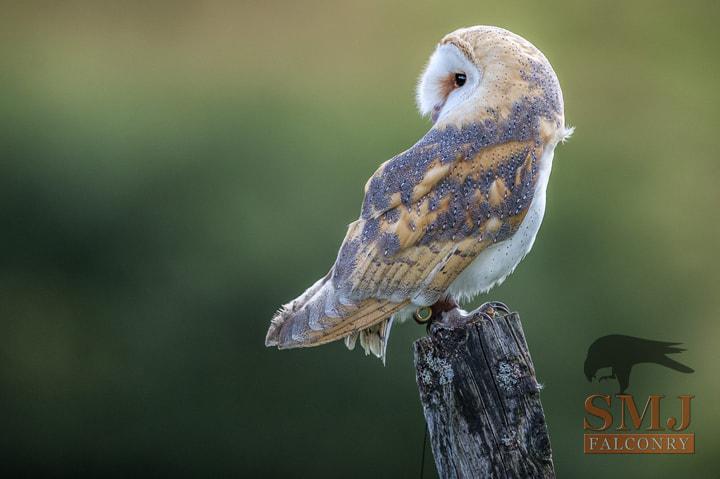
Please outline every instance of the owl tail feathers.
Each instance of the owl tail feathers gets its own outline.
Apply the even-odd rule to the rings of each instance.
[[[390,323],[380,324],[407,303],[394,303],[386,300],[368,299],[352,305],[342,304],[338,299],[329,275],[317,282],[302,295],[281,308],[272,319],[265,341],[265,346],[283,349],[317,346],[360,333],[360,341],[363,348],[381,358],[385,356],[386,339],[389,335]],[[378,325],[372,332],[361,331]]]
[[[279,347],[279,341],[280,331],[283,325],[287,318],[286,317],[285,311],[282,309],[275,314],[271,320],[271,323],[265,338],[265,347]]]
[[[331,276],[331,272],[324,277],[317,281],[300,296],[289,303],[282,306],[273,317],[265,340],[266,347],[274,347],[272,346],[282,347],[281,340],[281,334],[283,327],[292,323],[292,319],[298,315],[304,308],[327,283]]]
[[[348,349],[353,350],[359,338],[360,344],[366,355],[372,354],[382,360],[384,366],[386,362],[386,352],[390,333],[394,319],[394,315],[387,319],[382,321],[368,328],[354,332],[345,337],[345,344]]]

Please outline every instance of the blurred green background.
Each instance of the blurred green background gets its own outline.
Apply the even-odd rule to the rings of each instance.
[[[709,477],[720,473],[720,352],[718,134],[720,119],[718,3],[641,1],[485,2],[477,1],[245,2],[3,2],[0,22],[0,445],[2,470],[60,476],[153,474],[315,477],[418,477],[424,424],[415,383],[411,344],[424,330],[413,324],[395,328],[387,367],[339,344],[309,350],[275,351],[262,346],[272,312],[329,270],[348,223],[358,216],[364,182],[380,163],[412,144],[430,127],[414,110],[414,86],[421,69],[441,35],[462,26],[487,23],[505,27],[529,39],[549,56],[564,89],[567,122],[578,127],[574,139],[557,150],[545,221],[533,251],[508,281],[490,295],[520,311],[538,373],[559,477]],[[630,391],[636,395],[692,393],[696,456],[583,456],[582,447],[583,400],[590,392],[615,392],[616,382],[588,384],[582,370],[586,349],[593,340],[610,332],[684,342],[688,350],[677,358],[697,370],[689,376],[648,364],[634,368]],[[429,458],[425,477],[435,474]]]

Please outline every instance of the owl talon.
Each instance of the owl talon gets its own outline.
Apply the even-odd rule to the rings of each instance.
[[[481,311],[478,313],[484,320],[491,321],[492,321],[493,316],[491,316],[495,314],[494,310],[488,313],[485,312],[485,311]]]
[[[492,302],[487,302],[480,306],[479,310],[487,315],[491,318],[498,312],[503,315],[508,314],[511,312],[508,306],[501,302],[497,301],[490,301]]]

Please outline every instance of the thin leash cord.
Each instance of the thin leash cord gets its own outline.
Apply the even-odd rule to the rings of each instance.
[[[428,432],[427,425],[424,429],[424,436],[422,450],[421,468],[420,471],[420,479],[423,479],[424,475],[425,456],[425,452],[426,448]]]

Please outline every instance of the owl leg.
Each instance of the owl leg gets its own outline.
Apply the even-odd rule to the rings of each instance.
[[[418,308],[413,315],[413,317],[418,324],[426,324],[429,333],[432,323],[442,320],[442,314],[457,308],[460,305],[450,296],[448,296],[439,300],[431,306]]]
[[[450,296],[442,298],[431,306],[418,308],[413,315],[415,321],[419,324],[426,324],[428,333],[430,333],[432,325],[443,322],[443,314],[459,307],[458,303]],[[501,302],[494,301],[485,303],[476,311],[490,321],[496,314],[506,315],[504,314],[510,314],[510,310],[508,306]]]

